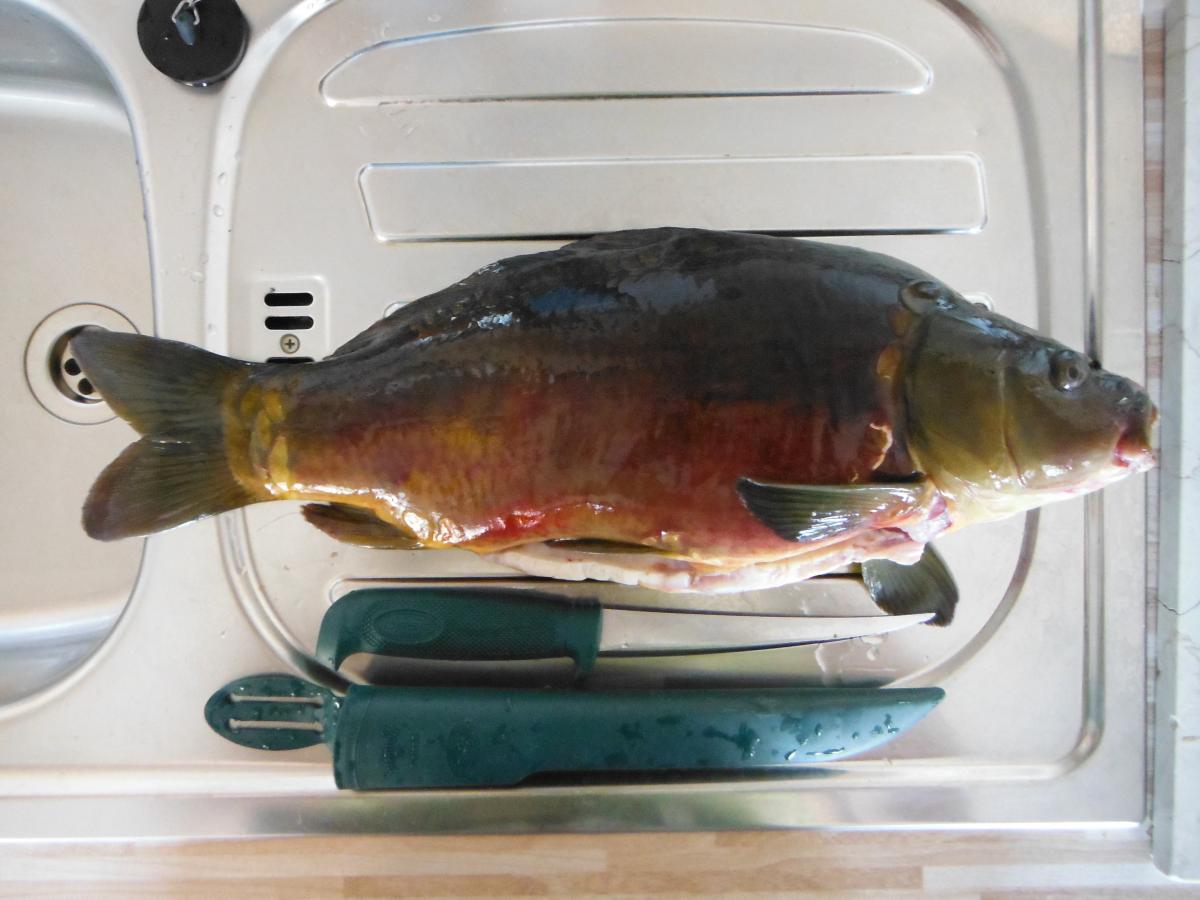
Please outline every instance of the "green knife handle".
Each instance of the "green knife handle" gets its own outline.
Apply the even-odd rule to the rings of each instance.
[[[721,689],[646,691],[584,691],[481,688],[409,688],[353,686],[343,700],[332,744],[337,786],[357,790],[499,786],[514,785],[539,772],[783,769],[823,763],[880,746],[922,718],[944,695],[939,688],[889,689],[825,688],[801,689]]]
[[[571,657],[581,672],[589,671],[595,661],[600,639],[601,611],[595,600],[563,598],[548,594],[509,589],[465,588],[373,588],[354,591],[340,598],[328,610],[322,622],[317,643],[317,657],[336,669],[351,653],[362,652],[401,657],[452,660],[499,660]]]

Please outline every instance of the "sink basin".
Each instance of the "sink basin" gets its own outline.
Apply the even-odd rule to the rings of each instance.
[[[437,289],[496,259],[611,228],[670,223],[820,237],[900,255],[1009,315],[1103,356],[1107,367],[1135,376],[1145,368],[1141,305],[1114,300],[1141,296],[1140,88],[1139,4],[1116,0],[1046,12],[1038,2],[826,4],[716,1],[682,15],[674,3],[625,0],[572,6],[528,0],[492,7],[466,2],[246,3],[253,34],[243,65],[217,90],[182,89],[141,59],[128,12],[118,0],[0,3],[3,10],[101,62],[98,95],[128,120],[122,133],[134,216],[129,290],[70,294],[29,315],[22,342],[53,309],[84,301],[120,314],[133,326],[251,360],[319,358],[391,308]],[[0,837],[266,834],[323,831],[445,831],[1096,823],[1135,825],[1145,814],[1145,481],[1129,480],[1098,496],[948,537],[939,544],[964,591],[958,618],[949,629],[916,628],[886,639],[718,656],[602,662],[596,682],[650,688],[688,684],[940,684],[948,696],[934,715],[881,751],[793,777],[588,783],[563,779],[506,791],[338,794],[324,747],[266,755],[228,744],[208,731],[200,711],[212,690],[242,675],[290,668],[320,680],[327,676],[311,658],[317,623],[333,597],[357,584],[513,577],[465,553],[368,552],[335,544],[303,523],[294,504],[265,504],[149,538],[136,579],[138,544],[88,545],[75,519],[90,478],[133,435],[122,423],[67,424],[23,388],[40,428],[17,484],[58,516],[41,531],[14,525],[40,597],[23,597],[19,610],[77,610],[78,583],[99,584],[99,563],[129,562],[110,592],[108,627],[133,595],[108,639],[54,689],[26,697],[49,677],[0,697]],[[794,613],[871,612],[860,589],[837,579],[753,594],[681,599],[609,586],[567,585],[611,603]],[[33,170],[12,187],[34,225],[47,195]],[[67,479],[54,477],[60,434],[89,436]],[[111,249],[108,205],[101,244],[87,228],[78,246]],[[72,257],[53,277],[97,278]],[[63,131],[83,127],[66,110],[47,117]],[[114,162],[93,178],[120,194]],[[13,257],[48,253],[45,233]],[[63,547],[86,577],[60,574]],[[389,680],[441,677],[388,667]],[[559,676],[517,668],[513,680]],[[52,89],[91,81],[63,75]],[[304,313],[281,314],[281,295]]]
[[[132,591],[141,559],[141,542],[105,547],[88,540],[78,526],[80,501],[99,466],[127,442],[127,432],[95,394],[61,366],[80,372],[64,353],[62,337],[88,324],[152,330],[149,254],[132,134],[123,104],[99,62],[87,48],[46,15],[18,5],[0,3],[0,205],[4,212],[3,237],[0,241],[1,351],[7,361],[0,383],[0,410],[8,437],[0,449],[0,469],[9,510],[0,527],[0,567],[7,585],[0,602],[0,707],[55,684],[95,650],[113,628]]]

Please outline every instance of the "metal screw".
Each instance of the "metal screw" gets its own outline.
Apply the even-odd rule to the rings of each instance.
[[[286,334],[280,338],[280,347],[283,352],[287,354],[293,354],[300,349],[300,340],[295,334]]]

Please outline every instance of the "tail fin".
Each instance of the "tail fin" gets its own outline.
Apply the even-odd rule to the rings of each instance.
[[[238,482],[227,461],[221,403],[230,384],[247,377],[253,366],[184,344],[145,336],[88,329],[72,338],[72,351],[89,379],[114,411],[145,436],[127,448],[96,480],[84,505],[83,525],[90,537],[111,540],[164,530],[206,516],[234,509],[260,499]]]

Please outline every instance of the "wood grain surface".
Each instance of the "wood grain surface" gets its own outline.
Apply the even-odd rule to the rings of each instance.
[[[1124,831],[888,832],[774,832],[463,837],[316,837],[172,843],[167,842],[0,844],[0,897],[361,898],[396,896],[429,897],[524,897],[554,895],[577,897],[945,897],[972,898],[1200,896],[1200,886],[1170,881],[1153,867],[1145,830]],[[1149,382],[1155,391],[1161,374],[1160,330],[1162,170],[1162,2],[1147,0],[1145,30],[1147,275]]]
[[[633,896],[826,897],[835,896],[1005,898],[1044,896],[1101,897],[1200,896],[1200,887],[1172,883],[1150,863],[1148,841],[1142,832],[1017,832],[1002,834],[951,832],[780,832],[464,837],[325,837],[157,844],[17,845],[0,849],[0,895],[19,897],[347,897],[610,897]]]

